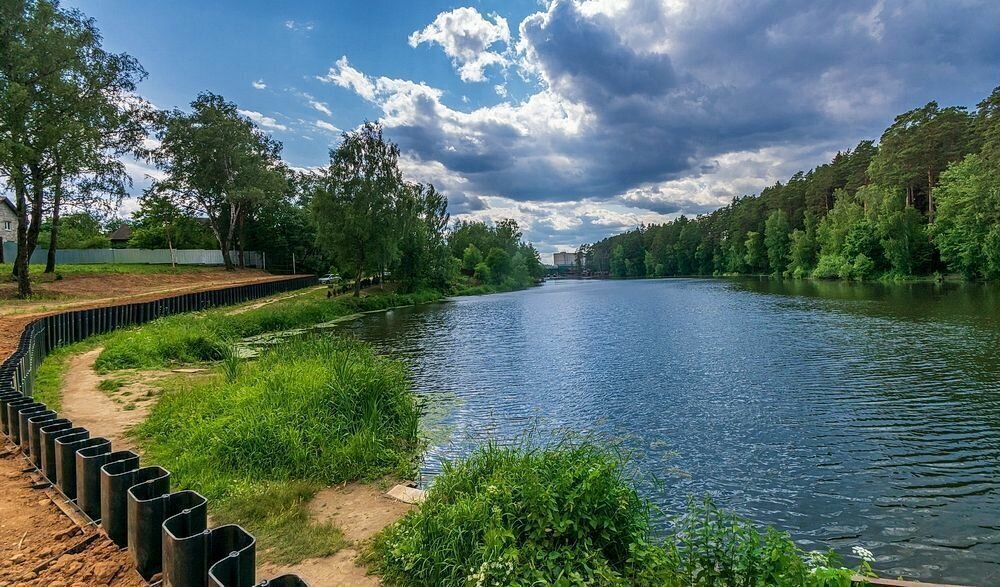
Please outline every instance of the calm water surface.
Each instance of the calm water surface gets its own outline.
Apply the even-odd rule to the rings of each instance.
[[[432,441],[422,467],[423,483],[429,482],[445,460],[460,457],[488,438],[509,441],[531,431],[537,439],[567,428],[626,438],[648,478],[641,491],[669,513],[680,510],[689,494],[711,493],[722,505],[789,531],[805,548],[866,546],[878,556],[877,568],[885,574],[977,585],[1000,585],[1000,288],[926,284],[887,286],[830,283],[677,279],[673,280],[552,282],[529,291],[472,298],[366,316],[343,327],[410,365],[416,390],[429,398]]]

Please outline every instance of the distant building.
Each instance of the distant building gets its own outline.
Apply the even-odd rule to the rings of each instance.
[[[575,267],[577,262],[577,254],[574,252],[557,252],[553,254],[553,263],[557,268],[564,267]]]
[[[129,240],[131,239],[132,233],[131,227],[127,224],[123,224],[108,235],[112,248],[127,248]]]
[[[15,205],[6,197],[0,197],[0,262],[4,261],[3,254],[3,243],[8,242],[16,242],[17,238],[18,218]]]

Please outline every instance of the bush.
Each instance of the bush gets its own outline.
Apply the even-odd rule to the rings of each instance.
[[[421,507],[377,537],[369,558],[378,572],[392,584],[422,586],[496,585],[625,585],[641,579],[652,586],[647,569],[661,569],[666,562],[665,551],[649,544],[648,506],[625,479],[620,462],[614,455],[591,444],[576,444],[549,450],[507,448],[491,445],[481,449],[465,461],[445,466]]]
[[[511,585],[577,585],[696,587],[850,587],[851,570],[838,567],[834,554],[804,553],[785,535],[770,528],[762,533],[751,522],[720,510],[709,500],[691,503],[688,512],[675,521],[673,532],[661,543],[650,536],[650,509],[625,474],[624,462],[613,451],[585,443],[564,443],[549,449],[509,448],[487,445],[462,462],[445,465],[420,508],[377,535],[365,558],[388,584],[412,587]]]
[[[845,274],[849,274],[849,264],[840,255],[822,255],[813,273],[813,277],[821,279],[835,279],[842,278]]]

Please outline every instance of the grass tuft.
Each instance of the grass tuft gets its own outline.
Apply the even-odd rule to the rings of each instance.
[[[348,481],[377,479],[389,474],[406,476],[412,473],[416,449],[419,411],[402,363],[377,356],[370,347],[359,342],[321,335],[311,335],[286,341],[263,352],[257,360],[243,363],[231,382],[223,376],[164,380],[164,392],[146,420],[133,430],[148,459],[170,470],[176,487],[195,489],[219,505],[222,518],[258,531],[263,549],[279,563],[332,553],[343,543],[334,527],[310,524],[304,505],[319,487]]]

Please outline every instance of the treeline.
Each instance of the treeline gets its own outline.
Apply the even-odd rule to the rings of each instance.
[[[852,279],[896,279],[940,273],[959,273],[969,279],[1000,279],[1000,86],[972,112],[963,107],[941,107],[935,102],[899,115],[877,143],[865,140],[852,149],[837,154],[832,161],[762,190],[760,194],[735,198],[729,205],[697,218],[681,217],[667,224],[644,226],[580,248],[581,263],[588,270],[618,278],[690,275],[765,274],[782,276]]]
[[[281,159],[282,146],[222,96],[207,91],[194,98],[188,110],[158,110],[134,93],[146,73],[133,56],[105,52],[95,22],[78,10],[62,8],[56,0],[18,0],[0,3],[0,186],[13,191],[18,220],[18,253],[12,268],[22,298],[32,294],[28,260],[38,245],[50,249],[47,272],[55,270],[55,249],[60,246],[94,247],[107,245],[106,232],[119,222],[103,223],[117,211],[132,185],[124,161],[130,158],[153,163],[161,174],[141,196],[139,209],[129,223],[134,232],[129,245],[144,248],[219,248],[227,270],[243,264],[245,250],[264,251],[271,267],[319,272],[343,270],[359,289],[363,278],[378,276],[397,281],[405,291],[426,287],[445,290],[454,286],[523,287],[542,275],[536,250],[523,242],[516,223],[460,223],[450,231],[446,198],[430,186],[405,181],[398,167],[399,147],[383,138],[381,126],[370,123],[343,135],[326,168],[315,172],[294,172]],[[474,243],[483,257],[464,270],[467,248]]]

